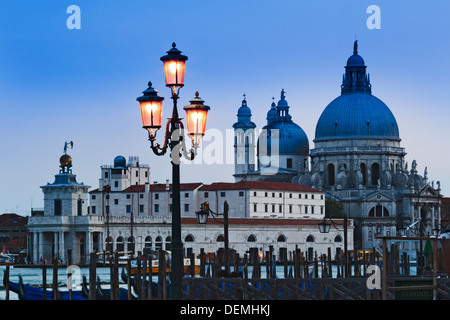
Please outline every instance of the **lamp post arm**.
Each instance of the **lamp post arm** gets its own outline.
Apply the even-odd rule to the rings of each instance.
[[[165,135],[163,147],[161,148],[159,143],[155,143],[155,137],[150,137],[149,139],[151,143],[151,148],[155,155],[161,156],[165,154],[167,150],[168,144],[171,137],[171,133],[169,129],[171,123],[171,119],[168,119],[167,123],[166,124]]]
[[[180,141],[182,145],[183,154],[186,159],[189,160],[194,160],[194,159],[197,154],[197,147],[191,148],[188,152],[187,150],[184,137],[185,137],[184,132],[184,126],[182,122],[180,121],[179,120],[180,136]]]
[[[344,229],[340,230],[342,229],[337,228],[337,224],[329,217],[328,218],[332,223],[335,229],[342,232],[343,231],[345,231],[345,227],[344,225]],[[345,222],[344,221],[345,225],[347,223],[346,219],[347,220],[345,216],[344,220]]]

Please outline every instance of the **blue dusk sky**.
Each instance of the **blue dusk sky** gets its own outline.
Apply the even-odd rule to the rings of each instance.
[[[30,215],[30,207],[43,207],[43,195],[40,186],[54,182],[65,141],[74,141],[74,148],[67,151],[73,157],[73,171],[78,181],[97,189],[101,165],[112,165],[116,155],[139,156],[140,162],[151,165],[151,181],[164,182],[172,177],[169,156],[157,157],[150,150],[146,132],[142,127],[137,99],[149,82],[165,97],[163,118],[169,117],[172,107],[169,89],[165,87],[161,58],[173,43],[189,57],[186,67],[185,87],[180,91],[179,112],[192,99],[196,90],[211,108],[207,125],[211,133],[206,135],[201,152],[210,152],[217,160],[217,164],[184,164],[181,169],[181,182],[233,181],[234,164],[229,163],[232,140],[221,141],[222,150],[207,150],[207,145],[224,137],[235,121],[244,93],[258,128],[262,127],[273,96],[277,102],[284,87],[292,118],[306,132],[312,149],[317,120],[329,102],[338,96],[346,61],[353,51],[355,37],[371,78],[372,93],[387,104],[396,118],[409,165],[415,158],[420,174],[427,166],[429,180],[441,181],[443,195],[450,195],[449,145],[450,137],[450,18],[450,1],[350,0],[310,1],[288,0],[230,0],[226,1],[204,0],[175,1],[125,0],[16,0],[0,2],[0,134],[1,140],[0,211]],[[71,16],[66,9],[73,4],[80,8],[80,29],[68,29],[67,21]],[[368,29],[367,21],[371,16],[367,9],[371,4],[380,8],[380,29]]]

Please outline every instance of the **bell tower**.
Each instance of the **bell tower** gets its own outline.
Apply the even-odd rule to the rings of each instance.
[[[244,98],[237,114],[237,122],[233,124],[234,132],[234,150],[235,172],[234,176],[236,181],[245,180],[248,173],[255,170],[255,131],[256,125],[251,120],[251,109],[248,107],[245,94],[244,93]]]

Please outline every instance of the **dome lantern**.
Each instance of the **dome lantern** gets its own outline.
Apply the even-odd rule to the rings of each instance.
[[[370,78],[366,73],[366,68],[365,63],[362,57],[358,53],[358,45],[356,40],[354,43],[353,55],[348,58],[345,68],[346,69],[341,87],[341,94],[356,92],[371,93],[371,89]]]

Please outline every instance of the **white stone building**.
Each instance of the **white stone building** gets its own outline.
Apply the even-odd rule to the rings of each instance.
[[[44,215],[30,217],[28,228],[32,235],[32,256],[34,264],[44,260],[48,262],[55,256],[69,264],[85,263],[90,252],[107,250],[130,251],[136,253],[146,247],[170,250],[171,238],[171,183],[150,183],[150,167],[139,163],[137,157],[131,157],[128,163],[120,156],[115,159],[113,166],[102,166],[99,187],[87,193],[89,186],[76,182],[75,175],[65,171],[56,175],[55,182],[42,187],[44,194]],[[319,254],[326,253],[329,246],[333,253],[343,249],[343,232],[335,229],[328,234],[319,234],[318,223],[324,218],[324,193],[298,184],[256,181],[241,181],[233,183],[215,183],[208,185],[200,183],[181,183],[182,238],[185,254],[193,252],[197,255],[202,247],[207,252],[215,252],[223,246],[224,225],[211,220],[205,225],[197,224],[195,213],[203,202],[208,201],[213,212],[223,213],[223,204],[226,199],[229,205],[229,238],[230,248],[236,250],[242,257],[245,253],[258,254],[267,251],[269,245],[273,246],[275,255],[280,258],[286,257],[286,252],[294,250],[296,246],[312,255],[315,250]],[[353,228],[350,220],[348,248],[352,248]],[[91,202],[88,208],[88,194]]]

